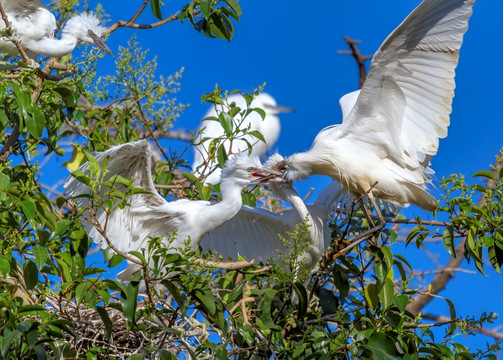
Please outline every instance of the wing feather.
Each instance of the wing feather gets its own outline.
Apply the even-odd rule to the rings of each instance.
[[[210,250],[222,255],[224,259],[230,258],[235,261],[240,255],[249,259],[255,258],[258,261],[264,262],[269,258],[277,256],[274,249],[281,251],[286,251],[285,247],[278,237],[278,233],[286,237],[286,231],[291,231],[295,223],[292,224],[292,219],[296,216],[291,212],[282,216],[263,209],[246,206],[242,206],[238,214],[234,217],[205,235],[201,243],[203,250]]]
[[[353,136],[355,141],[371,142],[378,149],[387,149],[383,156],[402,166],[406,163],[411,172],[418,171],[427,181],[429,161],[437,152],[439,140],[447,135],[455,85],[454,78],[459,56],[459,52],[475,0],[424,0],[383,43],[373,58],[367,79],[351,111],[344,109],[343,123],[335,136]],[[390,96],[383,94],[391,91],[396,94]]]
[[[112,176],[119,174],[127,179],[132,179],[135,187],[149,191],[149,193],[131,195],[128,199],[129,206],[125,206],[123,209],[117,208],[108,215],[103,206],[97,208],[93,207],[97,221],[106,233],[108,239],[116,248],[123,252],[136,251],[147,247],[148,240],[153,236],[166,236],[180,226],[184,213],[184,207],[191,206],[193,202],[186,200],[169,203],[156,192],[151,175],[151,152],[146,140],[142,140],[113,147],[104,152],[94,153],[96,159],[102,168],[100,177],[102,182],[110,180]],[[92,219],[88,209],[83,213],[83,224],[90,237],[103,248],[107,248],[108,244],[103,236],[94,225],[84,219],[85,218]],[[91,189],[85,184],[70,176],[65,185],[65,192],[71,196],[91,193]],[[80,208],[89,208],[89,198],[76,198],[75,201]],[[109,188],[102,186],[99,197],[106,200]],[[90,175],[89,164],[85,163],[78,170]],[[126,188],[119,183],[114,186],[119,190],[125,192]],[[107,173],[102,169],[107,158]]]

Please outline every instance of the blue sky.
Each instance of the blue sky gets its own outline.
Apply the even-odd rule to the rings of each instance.
[[[340,122],[341,117],[338,100],[341,96],[357,88],[358,73],[354,61],[349,55],[340,55],[336,51],[348,49],[342,38],[346,35],[363,41],[360,47],[363,54],[373,54],[385,37],[419,4],[418,0],[350,0],[343,1],[254,0],[240,2],[244,12],[240,24],[235,24],[235,36],[231,42],[207,38],[199,34],[187,23],[173,22],[157,29],[146,30],[120,29],[111,34],[107,44],[115,52],[135,33],[143,49],[150,49],[150,54],[158,56],[158,74],[169,75],[185,67],[178,100],[191,106],[176,123],[175,128],[194,130],[209,106],[200,102],[201,94],[211,91],[217,82],[221,88],[250,90],[266,82],[266,91],[275,97],[279,104],[296,108],[296,113],[282,115],[282,132],[274,149],[285,155],[307,150],[318,132],[326,126]],[[501,104],[501,85],[503,77],[498,65],[503,57],[501,45],[503,4],[502,0],[484,0],[476,3],[462,49],[456,78],[457,86],[448,138],[441,140],[439,152],[432,162],[438,180],[452,173],[470,174],[488,167],[503,144]],[[490,276],[458,274],[441,295],[453,299],[459,315],[477,315],[484,311],[495,311],[503,314],[503,305],[500,300],[503,292],[503,277],[489,271]],[[102,5],[113,21],[129,19],[139,1],[106,0]],[[324,177],[313,177],[298,184],[297,189],[302,196],[312,187],[320,189],[331,180]],[[431,263],[423,252],[412,249],[408,251],[420,269],[431,267]],[[113,71],[113,58],[107,56],[99,63],[99,71],[102,75]],[[166,2],[162,9],[164,15],[168,16],[175,12],[183,2]],[[426,310],[444,315],[448,314],[448,306],[438,301]],[[147,23],[155,21],[147,9],[138,22]],[[439,245],[432,249],[441,254],[440,263],[447,261],[446,251]],[[426,216],[425,211],[411,207],[408,214]],[[488,339],[478,336],[470,344],[483,344]],[[174,140],[166,145],[175,148],[182,145]],[[474,265],[464,263],[463,268],[474,270]],[[99,1],[89,1],[92,8]],[[496,324],[503,324],[503,319],[499,319]]]

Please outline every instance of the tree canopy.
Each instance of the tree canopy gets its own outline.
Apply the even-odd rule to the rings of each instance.
[[[499,274],[503,261],[503,211],[502,154],[496,157],[493,168],[480,168],[472,185],[463,174],[454,174],[440,182],[442,200],[433,220],[388,216],[388,226],[369,240],[355,245],[351,240],[370,227],[361,210],[334,212],[330,222],[332,244],[313,274],[300,271],[299,259],[305,248],[306,224],[300,223],[284,242],[290,252],[265,265],[247,259],[231,264],[209,253],[185,250],[173,255],[164,240],[154,238],[142,252],[123,254],[103,250],[104,264],[96,261],[94,244],[82,227],[82,210],[44,178],[39,170],[71,149],[72,157],[65,165],[72,172],[85,161],[93,161],[92,151],[103,151],[114,145],[147,138],[156,151],[154,182],[162,195],[173,201],[180,198],[220,200],[220,187],[204,185],[204,172],[198,177],[192,175],[185,153],[168,152],[161,142],[175,137],[193,145],[193,136],[172,131],[173,123],[182,119],[186,106],[176,99],[183,71],[159,75],[156,60],[132,37],[116,54],[115,73],[101,76],[95,70],[104,54],[90,46],[60,59],[39,59],[40,67],[30,66],[26,56],[12,60],[19,68],[2,72],[0,91],[0,288],[0,358],[169,359],[399,359],[495,359],[503,334],[486,329],[497,316],[489,312],[479,317],[459,317],[452,301],[440,295],[464,258],[474,264],[481,276],[489,265]],[[236,0],[191,1],[169,15],[160,0],[144,0],[129,20],[111,23],[108,34],[126,27],[140,31],[174,22],[195,28],[194,36],[231,40],[243,10]],[[439,241],[452,257],[443,269],[433,269],[431,284],[418,287],[415,279],[420,276],[398,244],[425,249],[430,241]],[[128,201],[137,191],[128,179],[120,179],[128,190],[119,192],[115,183],[102,181],[97,171],[79,178],[95,189],[106,188],[91,195],[90,204],[111,213],[118,206],[128,206]],[[221,168],[229,156],[222,144],[225,138],[240,138],[248,132],[239,123],[251,110],[230,105],[218,118],[227,136],[208,140],[211,154]],[[266,190],[254,187],[243,191],[243,204],[268,207],[280,213],[287,207]],[[143,269],[124,284],[114,278],[117,266],[124,263],[124,256],[141,264]],[[497,341],[477,350],[465,346],[460,335],[485,333]],[[226,103],[227,96],[235,91],[216,87],[200,96],[209,106]],[[76,12],[86,9],[72,2],[55,3],[62,22]],[[445,301],[450,314],[425,314],[423,308],[430,301]],[[159,21],[141,25],[136,21],[141,13],[150,11]],[[241,92],[249,103],[264,87],[259,85],[253,92]],[[95,11],[106,19],[101,7]],[[258,142],[263,135],[255,133]]]

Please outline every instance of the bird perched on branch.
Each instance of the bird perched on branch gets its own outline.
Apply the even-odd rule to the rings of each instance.
[[[112,147],[107,151],[93,154],[99,167],[106,165],[107,172],[101,171],[99,182],[112,181],[118,174],[126,179],[133,179],[134,186],[147,192],[131,195],[127,200],[130,205],[123,208],[118,207],[109,214],[101,207],[89,209],[89,197],[76,197],[75,202],[79,208],[87,209],[83,212],[83,224],[91,239],[103,248],[111,246],[121,252],[126,253],[148,248],[148,242],[151,237],[161,237],[166,240],[175,233],[175,239],[170,245],[175,253],[189,238],[192,249],[196,249],[205,233],[212,230],[234,216],[240,210],[242,203],[241,191],[249,185],[269,180],[267,175],[279,175],[279,173],[262,167],[258,157],[239,154],[231,157],[222,171],[221,184],[222,201],[215,203],[207,201],[192,201],[185,199],[169,202],[156,191],[151,174],[151,151],[146,139]],[[91,194],[92,191],[87,184],[72,176],[66,182],[64,188],[67,194],[74,197]],[[139,265],[133,263],[118,276],[126,281],[132,273],[140,269]],[[87,162],[79,168],[78,172],[89,175],[92,163]],[[100,196],[104,201],[110,192],[109,188],[102,186]],[[125,192],[127,188],[116,181],[115,186],[119,191]]]
[[[247,206],[242,206],[241,210],[233,217],[205,235],[201,243],[202,249],[216,252],[226,258],[237,260],[238,255],[266,263],[267,259],[278,258],[278,253],[287,254],[289,250],[280,238],[279,235],[286,240],[291,240],[287,233],[293,233],[296,225],[305,221],[308,226],[306,240],[309,243],[307,249],[298,260],[303,262],[301,269],[311,269],[315,267],[324,251],[329,246],[331,239],[328,223],[333,209],[339,204],[344,205],[349,202],[348,193],[338,182],[334,181],[325,187],[312,204],[306,205],[295,190],[291,182],[276,182],[274,178],[265,185],[279,198],[291,204],[293,209],[282,215],[274,213],[264,209]],[[273,154],[263,166],[276,171],[277,164],[284,160],[280,154]]]
[[[245,116],[239,115],[235,115],[235,123],[238,124],[240,129],[248,129],[247,132],[259,132],[265,141],[261,141],[258,137],[248,134],[234,138],[231,140],[226,138],[226,133],[219,121],[214,121],[218,118],[217,109],[223,112],[228,112],[230,107],[226,105],[219,105],[213,106],[206,114],[200,126],[200,130],[195,141],[196,145],[194,149],[194,159],[192,167],[196,176],[200,176],[203,170],[205,174],[209,174],[205,180],[208,183],[217,184],[219,180],[221,169],[216,166],[215,162],[208,159],[208,156],[211,140],[215,138],[224,138],[222,145],[225,149],[225,153],[236,153],[248,151],[250,144],[252,148],[251,154],[261,157],[273,146],[279,137],[281,125],[278,117],[278,113],[292,112],[293,109],[278,105],[273,97],[266,93],[261,93],[254,98],[249,106],[250,109],[257,108],[262,109],[265,114],[264,119],[258,112],[252,111]],[[239,94],[233,94],[226,99],[226,104],[230,105],[233,103],[242,111],[246,110],[247,106],[245,98]]]
[[[373,57],[368,76],[361,90],[347,94],[339,100],[342,111],[342,124],[329,126],[317,135],[309,151],[290,155],[283,164],[284,177],[289,181],[299,180],[314,174],[328,175],[337,180],[357,198],[369,192],[369,197],[376,207],[374,197],[382,199],[396,205],[412,203],[432,212],[437,206],[437,200],[425,190],[434,171],[430,168],[430,161],[437,152],[440,138],[446,137],[455,85],[454,78],[460,50],[475,0],[424,0],[385,40]]]
[[[104,43],[101,38],[106,28],[100,25],[99,19],[92,13],[82,13],[74,16],[68,20],[62,30],[61,39],[53,37],[57,28],[56,18],[40,0],[1,0],[0,2],[14,32],[14,39],[18,40],[29,57],[34,59],[40,54],[52,57],[61,57],[73,51],[79,40],[95,45],[107,53],[113,56],[112,52]],[[0,38],[0,53],[4,53],[8,57],[19,56],[18,49],[11,39],[6,38],[5,30],[2,38]],[[0,19],[0,29],[5,29],[5,22]]]

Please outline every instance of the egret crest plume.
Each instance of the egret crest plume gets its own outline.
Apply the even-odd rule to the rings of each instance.
[[[108,54],[113,55],[112,51],[105,45],[101,38],[107,28],[100,25],[99,19],[92,13],[84,13],[76,15],[69,19],[63,28],[60,40],[54,37],[57,26],[56,18],[40,0],[1,0],[2,6],[15,33],[14,36],[25,50],[30,58],[35,58],[40,54],[52,57],[60,57],[72,52],[79,40],[95,45]],[[11,40],[4,37],[0,39],[0,52],[6,54],[7,58],[19,55],[17,47]],[[5,29],[5,23],[0,20],[0,29]]]

